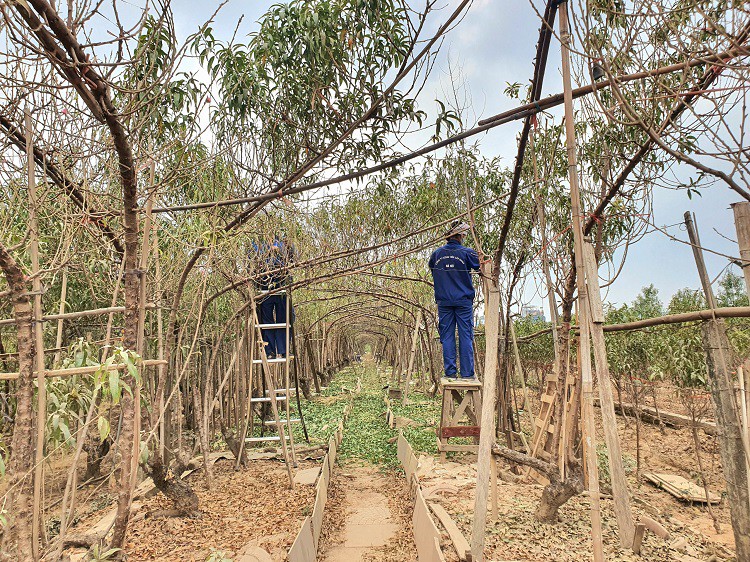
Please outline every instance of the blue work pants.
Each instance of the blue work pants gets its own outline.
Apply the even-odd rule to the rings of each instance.
[[[445,377],[455,377],[457,372],[456,359],[456,327],[458,330],[458,348],[460,360],[460,374],[462,378],[470,378],[474,376],[473,329],[473,311],[472,302],[458,305],[446,305],[438,304],[438,327],[443,353]]]
[[[286,317],[287,297],[284,293],[264,297],[258,306],[259,323],[263,324],[277,324],[286,323]],[[262,329],[262,335],[266,345],[266,353],[269,358],[276,356],[286,356],[286,328],[273,328],[271,329]]]

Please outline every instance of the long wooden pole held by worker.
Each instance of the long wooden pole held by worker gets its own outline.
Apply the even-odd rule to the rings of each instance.
[[[477,478],[474,515],[471,540],[472,562],[483,562],[488,493],[490,477],[492,448],[495,439],[494,424],[498,360],[500,309],[500,292],[498,284],[492,277],[492,264],[488,261],[483,264],[482,273],[487,282],[485,286],[485,313],[486,317],[485,334],[486,345],[484,374],[482,392],[481,428],[477,466]]]
[[[561,45],[564,98],[566,143],[570,190],[577,286],[578,290],[580,335],[579,342],[579,355],[581,362],[581,400],[585,463],[591,507],[593,554],[595,562],[603,561],[603,553],[599,486],[593,406],[593,380],[591,366],[588,299],[584,273],[582,213],[578,179],[576,147],[570,65],[570,36],[566,1],[559,11],[559,24]]]

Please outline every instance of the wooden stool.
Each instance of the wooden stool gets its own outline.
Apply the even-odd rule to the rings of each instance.
[[[440,426],[437,433],[437,447],[441,454],[441,460],[445,460],[446,452],[478,452],[481,412],[481,382],[475,379],[467,380],[446,378],[442,378],[440,385],[442,392],[442,406]],[[474,445],[449,443],[449,439],[457,437],[474,437]],[[468,418],[468,422],[461,423],[463,417]]]

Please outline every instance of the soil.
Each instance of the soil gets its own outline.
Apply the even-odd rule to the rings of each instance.
[[[417,556],[412,534],[411,517],[412,507],[405,482],[391,471],[383,473],[367,462],[352,461],[337,470],[329,488],[329,495],[319,551],[319,560],[327,562],[351,562],[357,560],[376,562],[416,562]]]
[[[637,470],[636,421],[618,416],[618,428],[636,517],[646,515],[659,521],[672,535],[668,542],[647,531],[641,557],[619,548],[612,500],[606,494],[601,503],[602,511],[605,559],[616,561],[636,560],[662,562],[694,558],[700,560],[733,560],[734,539],[726,499],[711,508],[721,527],[718,534],[705,504],[690,504],[677,499],[640,478]],[[561,508],[558,525],[546,525],[535,521],[534,512],[541,496],[542,485],[499,480],[499,516],[497,522],[487,522],[486,560],[558,561],[571,562],[589,559],[591,551],[589,501],[584,495],[574,497]],[[471,535],[476,469],[475,455],[457,454],[442,464],[437,457],[423,455],[420,459],[419,477],[424,490],[433,488],[439,491],[429,500],[442,503],[467,538]],[[661,428],[644,422],[640,429],[640,472],[664,472],[682,476],[698,485],[702,482],[694,450],[691,429]],[[725,488],[717,439],[699,430],[700,451],[705,477],[710,491],[723,496]],[[606,452],[600,418],[597,410],[597,438],[600,470],[606,467]],[[443,540],[443,550],[449,562],[459,560],[449,540]],[[664,389],[658,392],[660,408],[683,413],[677,406],[676,396],[667,408],[661,401]],[[608,492],[608,475],[601,470],[602,492]],[[508,475],[510,467],[499,460],[499,472]],[[684,545],[677,544],[684,538]]]
[[[274,561],[283,561],[306,515],[311,511],[315,492],[315,486],[296,485],[293,491],[289,489],[287,473],[282,461],[253,460],[248,468],[235,472],[233,461],[218,461],[214,466],[215,478],[211,492],[206,489],[202,474],[199,470],[188,477],[200,500],[201,516],[195,519],[181,518],[155,518],[136,515],[128,533],[126,551],[132,561],[189,562],[205,562],[213,552],[221,552],[227,559],[236,556],[250,544],[266,550]],[[160,494],[145,501],[141,513],[145,514],[171,509],[171,503]],[[300,469],[313,467],[313,462],[301,462]]]

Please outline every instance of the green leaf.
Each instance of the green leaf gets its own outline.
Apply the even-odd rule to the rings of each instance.
[[[97,423],[100,436],[100,441],[104,442],[109,435],[110,431],[110,426],[109,422],[106,417],[100,416]]]
[[[131,377],[139,383],[139,375],[138,370],[132,359],[130,355],[127,355],[125,361],[127,369]]]
[[[121,396],[120,376],[118,370],[114,369],[109,372],[109,389],[113,400],[113,404],[118,404],[120,400]]]

